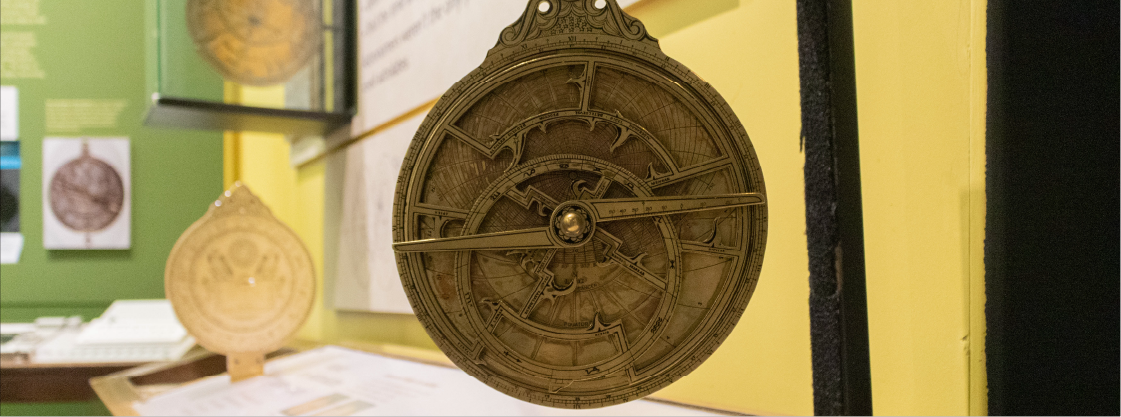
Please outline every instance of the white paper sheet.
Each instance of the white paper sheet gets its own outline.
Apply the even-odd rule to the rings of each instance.
[[[346,168],[343,181],[343,210],[339,233],[339,253],[335,254],[336,270],[334,307],[340,309],[409,314],[413,313],[401,283],[392,246],[392,210],[397,178],[404,158],[415,132],[427,115],[420,114],[349,147],[346,152]]]
[[[18,100],[18,89],[13,86],[0,86],[0,140],[9,141],[13,141],[19,139],[18,118],[18,111],[19,107]]]
[[[17,264],[22,252],[24,241],[23,237],[21,233],[0,233],[0,264]]]
[[[265,363],[265,375],[231,384],[226,376],[208,378],[134,404],[134,408],[142,415],[263,415],[267,416],[298,415],[471,415],[503,416],[510,415],[535,416],[551,415],[564,416],[604,415],[641,416],[675,415],[679,416],[720,415],[696,409],[643,400],[602,408],[586,410],[557,409],[532,404],[506,396],[459,370],[360,352],[332,346],[328,346]]]

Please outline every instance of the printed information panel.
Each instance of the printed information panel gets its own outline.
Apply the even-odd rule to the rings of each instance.
[[[354,135],[363,133],[437,98],[452,85],[478,66],[494,44],[501,30],[517,20],[526,7],[526,0],[447,0],[425,1],[395,0],[363,0],[359,6],[359,75],[360,108],[352,126]],[[641,0],[618,0],[620,7],[626,7]]]

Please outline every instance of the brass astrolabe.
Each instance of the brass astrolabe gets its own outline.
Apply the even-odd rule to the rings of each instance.
[[[262,374],[265,354],[280,348],[301,326],[310,312],[315,294],[315,274],[310,255],[299,237],[271,214],[270,210],[244,186],[237,183],[212,204],[205,215],[189,227],[180,237],[170,253],[165,269],[165,291],[181,323],[203,348],[227,355],[229,374],[234,381]]]
[[[560,408],[592,408],[627,402],[660,389],[696,368],[727,336],[743,312],[756,285],[765,249],[767,213],[763,175],[748,136],[732,110],[716,91],[681,64],[665,56],[641,23],[623,12],[614,1],[578,0],[533,0],[518,21],[503,30],[482,65],[448,90],[427,116],[411,144],[398,179],[394,209],[394,247],[403,284],[414,311],[436,343],[459,367],[499,391],[526,401]]]
[[[189,0],[187,4],[187,15],[188,31],[200,55],[227,80],[254,86],[272,85],[286,81],[307,65],[321,44],[321,23],[312,0]]]

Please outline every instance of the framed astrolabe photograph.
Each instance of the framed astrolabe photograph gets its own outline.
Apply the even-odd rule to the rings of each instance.
[[[687,68],[664,54],[641,22],[623,12],[614,0],[531,0],[520,18],[504,29],[481,65],[442,95],[418,130],[401,167],[394,206],[394,246],[402,282],[416,315],[439,347],[464,371],[503,393],[529,402],[561,408],[598,408],[641,398],[688,374],[715,351],[744,312],[759,278],[766,243],[767,202],[762,170],[743,125],[719,93]]]
[[[46,249],[126,249],[130,248],[131,218],[130,143],[128,138],[66,138],[50,137],[43,140],[43,244]]]

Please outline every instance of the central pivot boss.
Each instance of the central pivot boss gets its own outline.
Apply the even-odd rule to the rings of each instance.
[[[596,227],[596,219],[594,215],[594,210],[581,201],[571,201],[558,206],[551,215],[553,228],[550,236],[558,246],[569,247],[580,247],[589,241]]]

